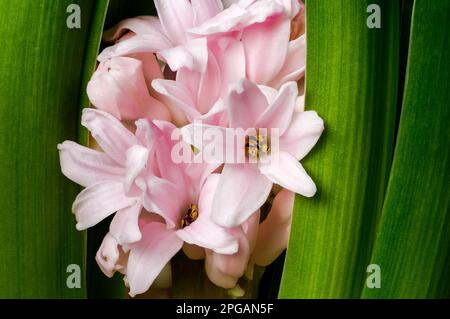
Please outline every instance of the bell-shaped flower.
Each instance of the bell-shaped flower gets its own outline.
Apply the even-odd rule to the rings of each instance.
[[[157,94],[152,94],[152,90],[146,85],[147,81],[163,77],[158,63],[153,55],[145,57],[144,62],[130,57],[115,57],[101,62],[90,80],[87,87],[87,93],[91,102],[95,107],[104,111],[108,112],[120,120],[125,121],[135,121],[140,118],[146,118],[164,120],[171,120],[170,110],[159,100]]]
[[[218,0],[154,0],[159,19],[155,17],[145,16],[124,20],[113,29],[107,32],[104,40],[116,40],[127,30],[133,31],[134,35],[127,38],[104,50],[98,57],[100,62],[114,56],[128,56],[135,53],[149,52],[156,53],[159,59],[167,63],[174,72],[184,67],[201,72],[205,71],[207,64],[207,38],[196,36],[186,31],[191,28],[200,25],[223,10],[222,2]]]
[[[274,183],[293,192],[309,197],[315,194],[316,186],[299,161],[306,156],[318,140],[324,128],[323,120],[313,111],[296,112],[295,108],[298,101],[298,92],[297,83],[291,82],[284,84],[279,91],[267,88],[263,91],[255,84],[247,80],[241,80],[230,92],[225,103],[227,112],[228,128],[194,122],[182,129],[184,139],[200,150],[223,150],[224,155],[215,159],[225,162],[213,203],[213,219],[219,224],[226,227],[233,227],[241,224],[265,202]],[[244,131],[236,145],[235,139],[225,138],[239,131]],[[215,133],[219,138],[207,139],[211,132]],[[234,151],[237,146],[237,156]],[[222,152],[212,152],[218,155]]]

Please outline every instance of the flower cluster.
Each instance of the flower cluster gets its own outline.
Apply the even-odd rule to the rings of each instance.
[[[125,20],[104,34],[104,41],[112,44],[98,55],[99,64],[86,89],[93,108],[83,109],[82,124],[88,129],[94,142],[89,149],[68,140],[58,146],[62,171],[66,177],[86,188],[76,197],[73,207],[78,230],[84,230],[113,215],[110,227],[96,256],[100,268],[108,276],[121,271],[132,296],[146,292],[160,275],[170,269],[171,258],[181,250],[191,259],[204,259],[206,274],[213,283],[224,288],[232,288],[253,264],[267,266],[287,247],[295,192],[308,197],[315,195],[316,186],[299,162],[315,145],[323,130],[323,122],[315,112],[304,110],[304,97],[300,96],[297,83],[305,73],[305,45],[303,5],[299,0],[154,0],[159,17],[143,16]],[[239,130],[242,134],[237,143],[227,137]],[[230,160],[239,152],[242,161]],[[181,151],[186,161],[175,158]]]

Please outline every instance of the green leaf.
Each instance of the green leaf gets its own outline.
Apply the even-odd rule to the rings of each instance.
[[[392,156],[397,94],[399,43],[399,2],[387,0],[325,0],[319,1],[306,1],[307,41],[306,108],[316,110],[325,121],[325,131],[318,145],[303,163],[317,185],[318,191],[314,198],[296,197],[292,228],[279,296],[283,298],[350,298],[359,297],[365,283],[366,269],[370,259],[376,224],[382,204]],[[368,17],[367,8],[369,4],[378,4],[381,9],[381,28],[369,29],[366,23]]]
[[[441,298],[450,296],[450,277],[449,273],[450,261],[450,186],[450,133],[448,126],[450,119],[450,91],[448,87],[450,80],[450,33],[447,27],[450,16],[450,1],[416,0],[414,5],[405,92],[395,155],[378,235],[371,263],[381,265],[381,289],[364,288],[362,298]]]
[[[71,203],[80,189],[61,175],[56,145],[67,139],[76,140],[77,135],[80,87],[84,54],[90,35],[89,28],[93,15],[94,2],[89,0],[39,0],[12,0],[0,2],[1,21],[0,28],[2,47],[0,51],[0,119],[1,123],[0,142],[0,177],[3,187],[0,193],[1,210],[0,237],[2,244],[0,248],[0,298],[77,298],[87,296],[84,274],[84,249],[85,233],[75,231],[75,220],[71,210]],[[69,289],[65,283],[69,274],[65,271],[71,263],[81,266],[81,288]],[[68,29],[66,22],[70,14],[65,11],[70,4],[78,4],[81,9],[81,28]]]

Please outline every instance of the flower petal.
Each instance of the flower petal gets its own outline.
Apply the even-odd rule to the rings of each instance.
[[[290,82],[283,85],[275,99],[258,119],[256,123],[256,127],[260,129],[263,128],[269,129],[270,128],[275,128],[279,129],[279,133],[281,137],[282,136],[291,123],[298,93],[297,82]]]
[[[270,86],[277,88],[281,87],[282,84],[291,81],[298,81],[304,76],[306,68],[306,37],[307,36],[303,35],[298,38],[290,42],[285,62],[279,73],[270,81]]]
[[[61,169],[65,176],[83,187],[87,187],[99,181],[108,181],[119,180],[125,175],[125,169],[112,160],[104,153],[85,147],[71,141],[66,141],[63,143],[58,145]]]
[[[191,33],[199,35],[209,35],[219,33],[223,33],[236,30],[238,26],[248,18],[248,12],[243,8],[233,3],[231,6],[216,15],[202,24],[196,27],[187,30]]]
[[[146,210],[159,215],[165,220],[167,227],[172,228],[176,227],[178,225],[181,218],[182,208],[189,204],[186,191],[174,184],[168,181],[152,175],[147,181],[147,191],[145,195],[143,204]]]
[[[102,40],[106,42],[112,42],[118,40],[122,35],[128,31],[132,31],[134,33],[138,35],[145,34],[150,34],[157,35],[162,38],[167,38],[163,31],[161,24],[158,18],[153,16],[137,16],[137,17],[126,19],[122,21],[112,28],[104,32]]]
[[[231,288],[235,286],[236,280],[243,275],[247,267],[250,255],[250,249],[248,241],[242,230],[236,230],[234,234],[239,240],[239,251],[232,255],[219,254],[209,250],[206,251],[205,268],[208,276],[213,283],[224,288]]]
[[[316,192],[316,186],[301,164],[290,154],[286,152],[281,151],[273,156],[278,156],[278,160],[272,160],[268,163],[259,165],[260,172],[265,175],[270,181],[296,193],[300,194],[307,197],[312,197]]]
[[[156,53],[162,50],[172,47],[172,45],[167,38],[162,36],[158,33],[151,33],[149,34],[135,35],[119,42],[112,46],[106,48],[98,55],[97,59],[99,62],[103,62],[113,57],[125,56],[129,56],[133,54],[140,53]]]
[[[202,114],[207,113],[221,95],[221,88],[222,84],[221,79],[221,71],[215,56],[211,50],[209,50],[208,63],[205,72],[201,72],[193,71],[187,68],[182,68],[177,72],[176,81],[188,90],[194,101],[194,107]]]
[[[124,195],[123,183],[117,182],[106,181],[94,184],[83,190],[76,198],[73,204],[72,209],[76,216],[77,221],[76,230],[83,230],[93,226],[105,218],[119,210],[135,204],[137,200],[134,198],[128,197]]]
[[[285,60],[288,48],[290,29],[290,22],[289,18],[281,16],[279,17],[270,19],[265,22],[252,25],[245,29],[242,36],[246,57],[248,78],[252,81],[258,84],[267,84],[280,72]]]
[[[139,228],[138,219],[141,212],[142,206],[141,202],[139,200],[136,204],[120,210],[116,213],[110,225],[110,234],[116,239],[119,244],[124,245],[130,244],[139,241],[141,238],[141,233]]]
[[[266,98],[257,85],[247,80],[241,79],[231,90],[228,96],[226,103],[228,106],[228,110],[229,126],[233,128],[241,128],[245,129],[250,128],[255,128],[255,122],[265,110],[268,105]]]
[[[283,188],[275,197],[270,211],[266,219],[260,224],[256,245],[253,254],[253,258],[256,264],[260,266],[266,266],[270,264],[286,249],[289,238],[293,206],[295,197],[293,193]]]
[[[195,102],[190,92],[180,83],[176,81],[168,80],[163,80],[157,79],[152,82],[152,87],[159,93],[167,97],[172,104],[172,108],[177,108],[183,111],[186,116],[191,120],[201,116],[200,112],[195,108]]]
[[[169,111],[161,102],[150,96],[144,75],[143,62],[135,59],[126,57],[115,57],[100,64],[87,86],[87,92],[91,103],[99,109],[106,111],[110,113],[119,119],[128,120],[135,120],[139,118],[149,117],[155,119],[170,119]]]
[[[165,225],[161,223],[148,223],[142,230],[142,239],[131,246],[127,268],[127,277],[130,288],[130,296],[143,293],[149,289],[153,282],[172,257],[181,249],[183,242],[175,233],[173,230],[167,229]]]
[[[147,148],[140,145],[135,145],[127,150],[126,155],[126,174],[124,182],[124,188],[127,195],[130,191],[132,186],[139,174],[143,171],[147,164],[149,157],[149,151]]]
[[[280,139],[280,150],[290,153],[298,160],[302,159],[307,155],[317,142],[321,135],[324,129],[324,122],[315,111],[306,111],[304,112],[294,113],[293,119],[289,127]]]
[[[207,38],[199,38],[188,41],[184,44],[174,47],[163,50],[157,53],[157,57],[162,61],[167,63],[172,71],[177,71],[184,67],[188,68],[195,71],[201,72],[205,72],[207,67],[208,57]]]
[[[215,16],[223,10],[222,0],[191,0],[193,14],[194,14],[194,25],[199,25],[209,19]]]
[[[194,18],[194,14],[193,9],[189,0],[156,0],[154,1],[162,27],[165,32],[173,44],[176,45],[183,44],[187,39],[186,30],[193,26]]]
[[[220,182],[214,196],[212,218],[218,224],[225,227],[232,227],[240,225],[264,204],[270,192],[272,186],[272,182],[259,172],[255,164],[225,164],[220,178]]]
[[[109,233],[107,233],[104,238],[100,247],[96,254],[95,258],[100,268],[105,275],[110,278],[113,276],[116,271],[122,271],[125,269],[127,260],[123,251],[119,250],[119,245],[115,238]]]
[[[126,152],[130,147],[139,143],[136,137],[120,123],[120,121],[111,115],[103,111],[86,108],[83,111],[81,124],[89,130],[92,136],[109,157],[121,165],[125,166],[126,160]]]
[[[220,179],[219,174],[212,174],[206,181],[201,190],[198,203],[199,215],[196,221],[185,227],[177,231],[177,235],[187,243],[210,249],[221,254],[235,254],[238,250],[238,242],[228,231],[228,230],[215,224],[210,218],[214,193],[218,185]]]

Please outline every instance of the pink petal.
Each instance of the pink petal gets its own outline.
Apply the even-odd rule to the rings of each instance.
[[[201,190],[198,203],[199,217],[191,224],[177,231],[177,235],[187,243],[210,249],[218,253],[225,254],[233,254],[237,252],[238,248],[238,242],[226,229],[217,225],[210,219],[213,199],[214,194],[220,179],[218,174],[212,174],[206,181]]]
[[[294,113],[293,119],[289,127],[280,139],[280,150],[290,153],[298,160],[302,159],[307,155],[317,142],[321,135],[324,129],[324,121],[313,111],[307,111],[305,112]]]
[[[270,81],[270,86],[275,88],[279,88],[282,84],[291,81],[298,81],[304,76],[306,68],[306,37],[307,36],[303,35],[298,38],[290,42],[285,62],[279,73]]]
[[[292,214],[295,194],[287,190],[283,189],[276,195],[272,205],[272,207],[267,217],[259,227],[258,236],[255,249],[253,253],[253,258],[256,264],[260,266],[266,266],[270,264],[286,249],[289,238]]]
[[[85,147],[70,141],[66,141],[63,143],[58,145],[60,159],[61,169],[65,176],[83,187],[87,187],[99,181],[105,181],[120,180],[125,174],[124,168],[120,166],[112,160],[104,153]]]
[[[139,145],[135,145],[126,151],[126,173],[124,183],[124,188],[127,195],[131,190],[134,183],[136,179],[142,172],[146,167],[149,157],[149,149]]]
[[[195,108],[195,102],[190,92],[180,83],[175,81],[169,80],[154,80],[152,83],[153,88],[159,93],[166,96],[168,98],[175,108],[177,108],[183,111],[189,119],[193,119],[198,117],[202,114]]]
[[[157,57],[162,61],[167,63],[172,71],[177,71],[184,67],[188,68],[195,71],[201,72],[205,72],[207,66],[208,60],[208,53],[207,42],[206,38],[199,38],[188,41],[184,44],[174,47],[163,50],[157,53]]]
[[[189,205],[189,200],[187,197],[186,191],[182,192],[178,186],[166,180],[153,176],[147,179],[147,191],[144,197],[144,206],[147,211],[160,215],[165,220],[167,227],[172,228],[177,227],[180,221],[183,209]]]
[[[234,38],[235,37],[220,36],[209,42],[210,51],[211,51],[217,61],[219,68],[220,79],[221,83],[221,97],[224,97],[228,92],[230,83],[235,83],[246,77],[246,68],[244,48],[242,42]]]
[[[212,257],[208,257],[208,253],[207,251],[205,261],[205,270],[208,277],[211,282],[217,286],[222,288],[229,289],[235,287],[239,278],[228,275],[220,271],[216,265],[218,262]],[[217,254],[209,250],[209,256],[214,256]]]
[[[248,14],[246,10],[235,4],[234,4],[229,7],[215,16],[205,22],[199,26],[190,29],[189,32],[199,35],[209,35],[219,33],[223,33],[236,30],[238,26],[242,23],[248,18]]]
[[[119,244],[124,245],[130,244],[139,241],[141,238],[141,233],[139,228],[138,219],[141,212],[142,206],[141,202],[139,200],[135,205],[124,208],[118,211],[115,215],[110,225],[110,234],[116,239]]]
[[[89,130],[92,136],[109,157],[121,165],[125,166],[126,160],[126,151],[131,147],[139,143],[134,135],[120,123],[120,121],[111,115],[103,111],[86,108],[83,111],[81,124]]]
[[[256,123],[256,128],[278,128],[280,136],[285,132],[291,122],[298,93],[297,82],[290,82],[283,85],[275,99],[258,119]]]
[[[221,0],[191,0],[193,15],[194,13],[194,25],[199,25],[209,19],[215,16],[223,10],[223,6]]]
[[[270,19],[263,23],[253,25],[245,29],[242,36],[246,56],[247,66],[247,75],[250,80],[259,84],[267,84],[280,72],[285,60],[288,48],[290,29],[290,19],[283,17],[278,17]]]
[[[261,173],[265,175],[270,181],[296,193],[300,194],[307,197],[312,197],[316,192],[316,186],[309,175],[306,172],[301,164],[290,154],[286,152],[281,151],[273,156],[278,156],[278,160],[273,160],[266,164],[261,164],[259,167]]]
[[[267,198],[272,187],[272,182],[268,180],[265,176],[261,174],[255,165],[251,164],[225,164],[220,178],[220,182],[214,196],[212,218],[218,224],[225,227],[233,227],[241,224],[263,205]]]
[[[146,84],[149,91],[152,97],[159,98],[159,97],[153,89],[151,84],[154,79],[163,79],[164,77],[160,65],[154,53],[137,53],[135,54],[131,54],[130,57],[142,62],[142,67]]]
[[[240,278],[244,273],[248,264],[250,253],[250,249],[248,241],[243,232],[240,230],[235,232],[235,236],[239,237],[239,251],[232,255],[219,254],[208,250],[206,251],[205,268],[209,279],[215,284],[224,288],[230,288],[234,287],[236,283],[235,279]]]
[[[257,85],[247,80],[243,79],[235,85],[230,92],[226,102],[229,111],[228,115],[229,121],[229,126],[235,128],[241,128],[245,129],[250,128],[255,128],[255,122],[265,110],[268,105],[266,98]]]
[[[202,157],[203,160],[210,164],[217,164],[227,162],[235,162],[245,153],[239,154],[235,149],[235,143],[227,143],[227,135],[232,137],[236,135],[235,129],[203,124],[194,121],[193,123],[183,127],[181,130],[182,137],[185,142],[194,146],[201,151]]]
[[[173,46],[166,37],[158,33],[148,33],[150,34],[135,35],[131,37],[121,41],[112,46],[106,48],[98,55],[97,59],[99,62],[103,62],[113,57],[125,56],[129,56],[133,54],[140,53],[155,53],[169,48]]]
[[[163,29],[174,45],[178,45],[184,43],[187,39],[186,30],[193,26],[194,18],[193,9],[189,0],[156,0],[154,1],[161,23]]]
[[[170,117],[168,110],[162,103],[150,96],[146,83],[143,71],[143,63],[135,59],[124,57],[116,57],[101,64],[89,82],[87,88],[88,95],[92,104],[98,108],[110,113],[119,119],[128,120],[135,120],[139,118],[147,117],[161,119],[169,119]]]
[[[105,275],[110,278],[113,276],[116,271],[122,271],[126,266],[126,258],[121,250],[119,250],[119,245],[113,236],[109,233],[107,233],[103,240],[101,245],[99,249],[96,254],[95,258],[100,268]]]
[[[95,225],[105,218],[119,210],[135,204],[137,200],[134,198],[128,197],[124,195],[123,183],[117,182],[106,181],[97,183],[83,190],[76,198],[73,204],[72,209],[76,216],[77,222],[76,228],[79,230],[83,230]]]
[[[144,34],[155,34],[162,38],[167,38],[163,31],[161,24],[158,18],[153,16],[138,16],[136,17],[123,20],[114,27],[104,32],[102,40],[108,42],[112,42],[118,40],[122,35],[128,31],[132,31],[134,33],[139,35]]]
[[[127,276],[130,289],[130,296],[143,293],[149,289],[153,282],[165,266],[176,253],[181,249],[183,242],[178,237],[173,230],[167,229],[165,225],[161,223],[148,223],[142,230],[142,239],[131,246],[127,268]]]
[[[209,54],[207,67],[205,72],[201,72],[193,71],[187,68],[182,68],[177,72],[176,81],[187,88],[193,98],[195,108],[202,114],[207,113],[221,95],[221,73],[219,65],[214,55],[210,50]]]

